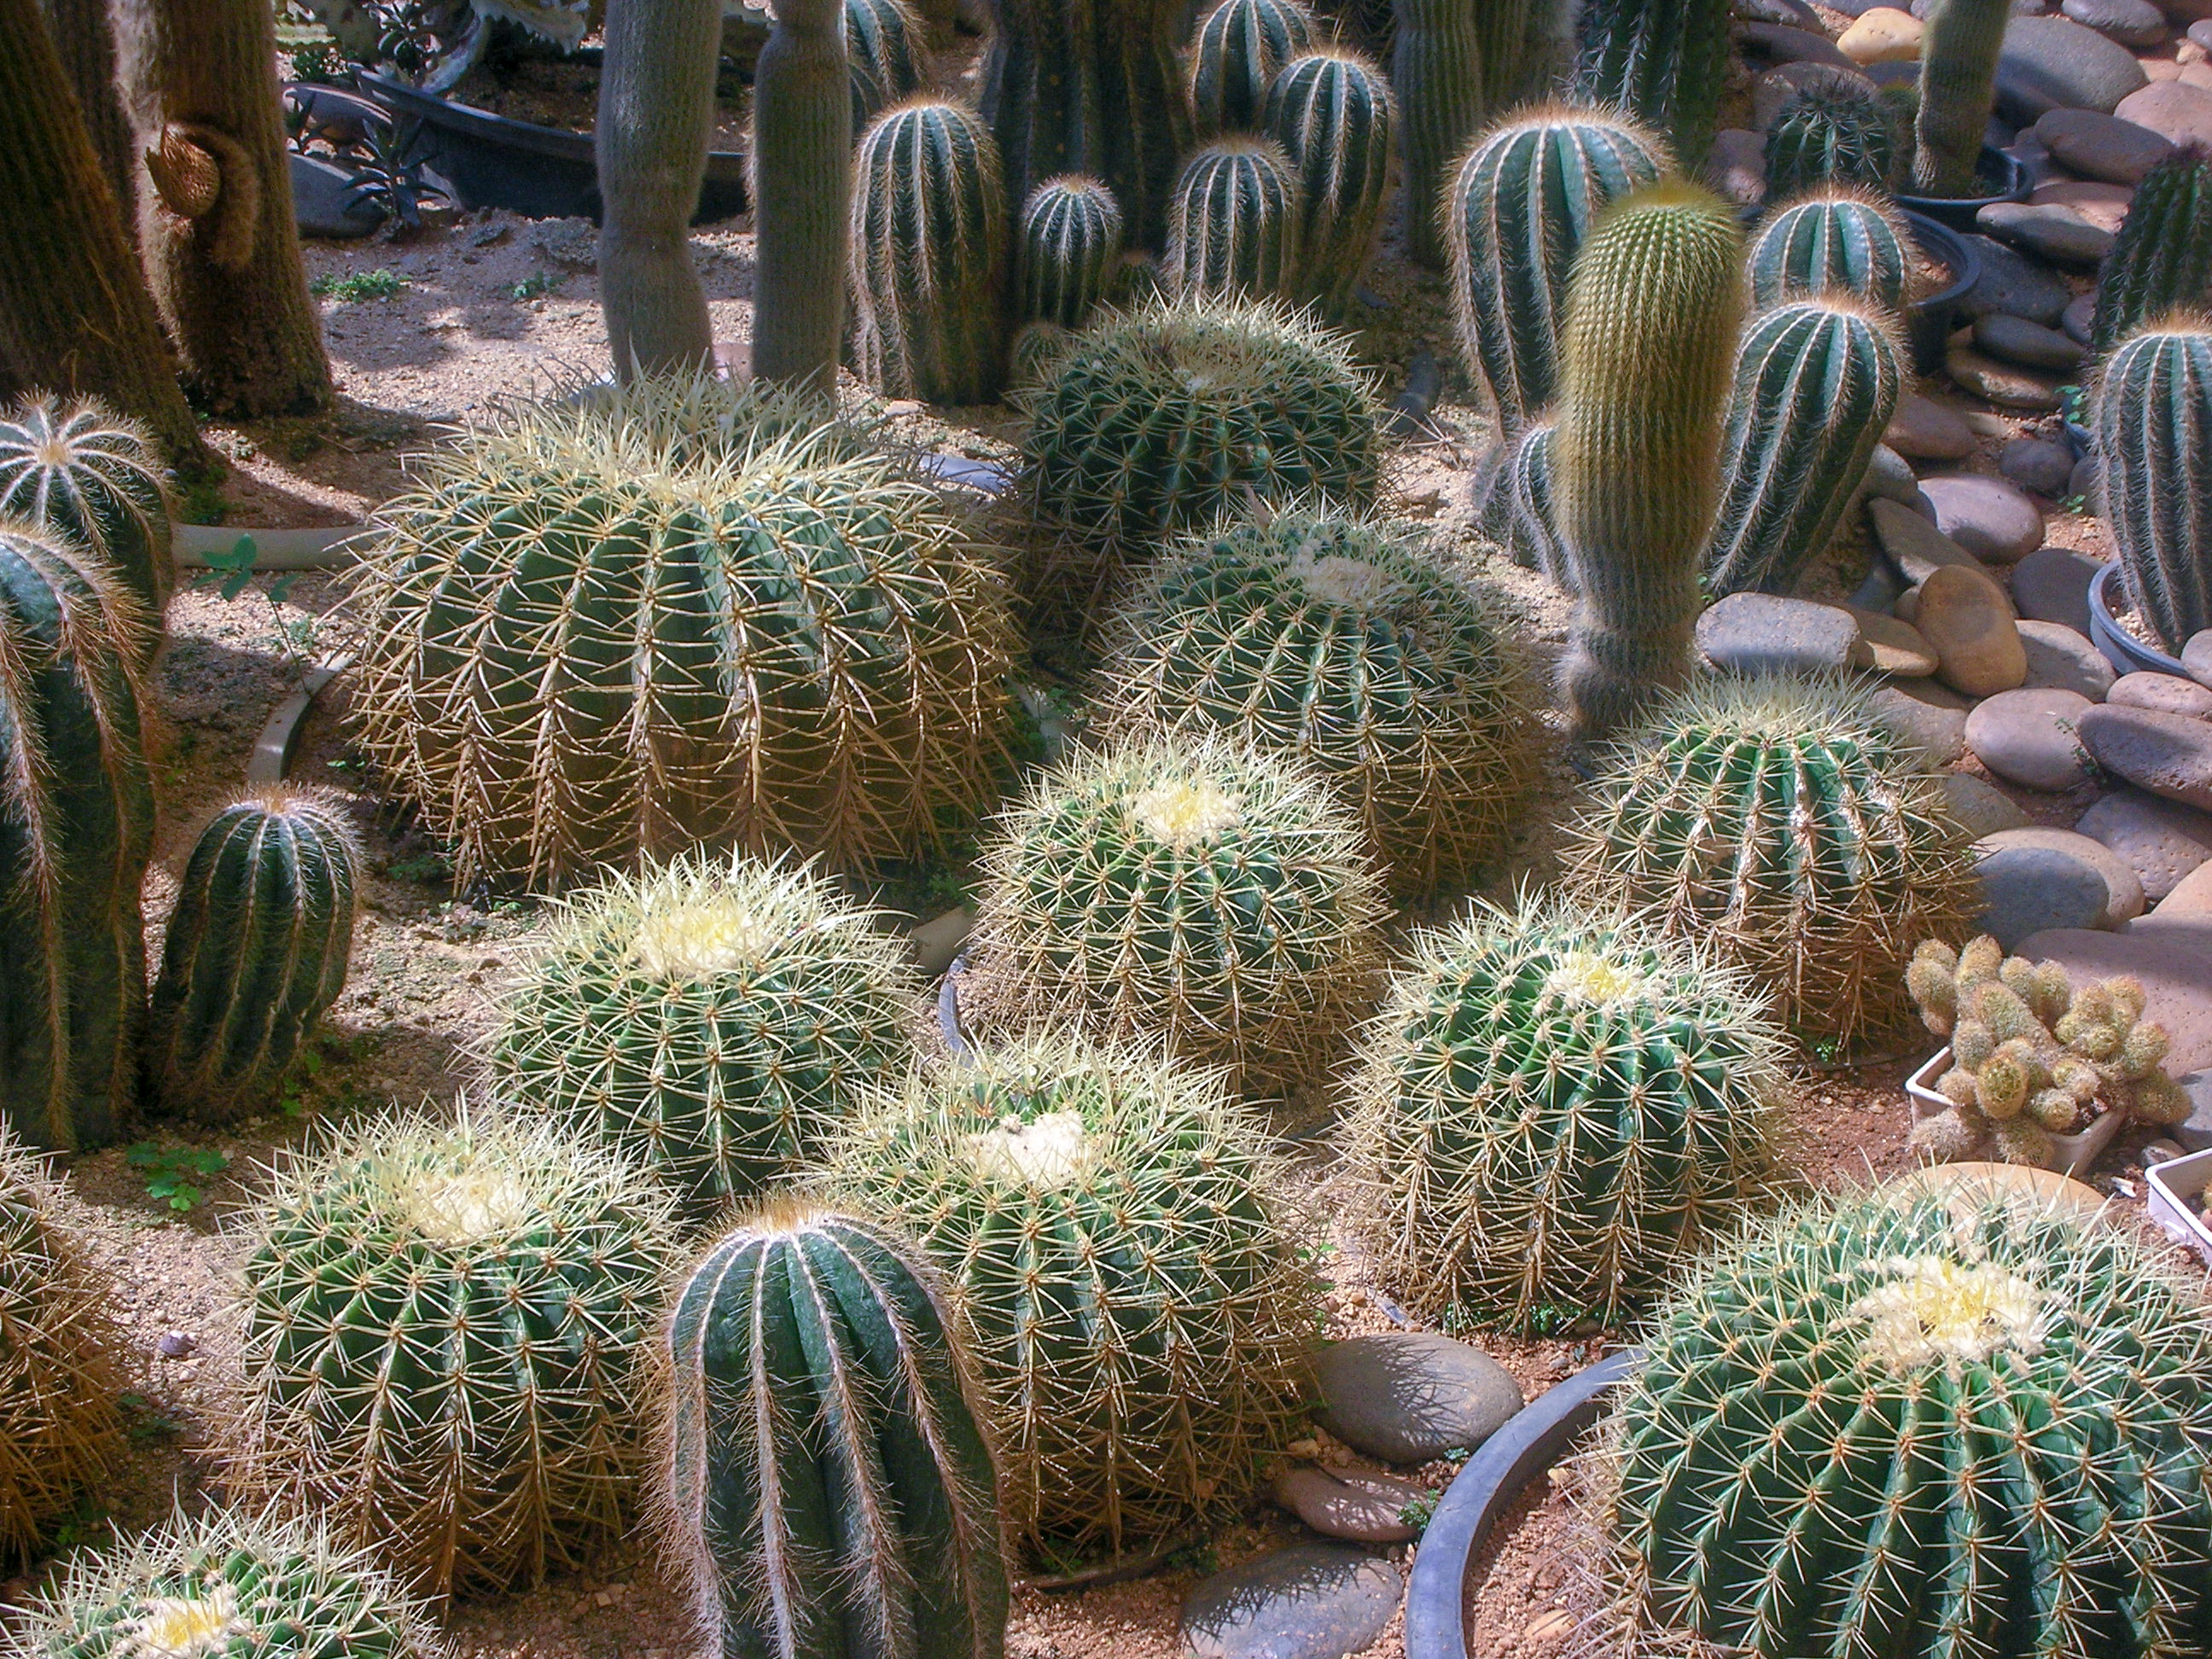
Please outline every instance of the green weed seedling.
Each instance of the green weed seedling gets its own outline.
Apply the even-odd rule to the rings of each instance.
[[[337,275],[326,273],[315,278],[310,284],[310,292],[318,296],[332,298],[344,304],[392,299],[408,285],[405,278],[387,268]]]
[[[212,1149],[185,1146],[162,1146],[147,1140],[126,1148],[126,1162],[146,1174],[146,1194],[153,1199],[166,1200],[171,1210],[180,1213],[192,1210],[204,1195],[198,1182],[226,1170],[229,1162],[228,1155]]]

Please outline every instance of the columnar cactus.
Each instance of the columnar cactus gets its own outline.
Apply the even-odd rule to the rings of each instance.
[[[140,889],[153,844],[155,803],[139,727],[146,691],[139,673],[156,636],[147,613],[106,558],[71,539],[0,517],[0,729],[8,738],[0,752],[0,975],[9,1013],[0,1024],[0,1124],[37,1149],[76,1150],[104,1145],[123,1128],[136,1091],[144,1012],[144,951]]]
[[[880,112],[921,92],[927,82],[927,48],[925,21],[908,0],[844,0],[846,46],[852,101],[851,131],[860,134]]]
[[[2092,349],[2104,354],[2138,327],[2178,307],[2201,307],[2212,299],[2212,153],[2199,146],[2182,146],[2158,163],[2139,181],[2112,247],[2100,265],[2092,330]]]
[[[971,1065],[946,1063],[916,1073],[902,1093],[856,1127],[831,1164],[829,1187],[839,1204],[908,1230],[943,1272],[973,1367],[995,1419],[1006,1521],[1016,1534],[1065,1547],[1121,1548],[1237,1504],[1297,1419],[1319,1310],[1316,1289],[1281,1202],[1282,1182],[1262,1121],[1229,1101],[1216,1074],[1164,1061],[1146,1049],[1096,1048],[1057,1037],[980,1052]]]
[[[834,398],[844,330],[848,232],[853,191],[853,89],[846,40],[845,0],[780,0],[755,75],[750,173],[757,235],[752,371],[760,379]]]
[[[2212,626],[2212,491],[2204,483],[2212,463],[2212,313],[2174,313],[2126,337],[2106,360],[2096,386],[2093,418],[2104,507],[2118,553],[2124,590],[2130,605],[2151,626],[2166,651],[2178,655],[2192,635]]]
[[[1512,116],[1487,132],[1458,163],[1443,210],[1453,303],[1460,346],[1469,368],[1486,379],[1509,436],[1548,406],[1556,394],[1558,339],[1571,269],[1598,216],[1613,199],[1656,181],[1671,163],[1658,137],[1614,112],[1565,105],[1547,105]]]
[[[343,989],[349,958],[362,853],[342,801],[326,792],[279,787],[226,807],[204,830],[182,877],[151,1001],[147,1075],[159,1109],[215,1124],[232,1121],[274,1106],[287,1072],[319,1018]]]
[[[1068,331],[1080,328],[1106,293],[1124,249],[1124,226],[1121,210],[1110,191],[1098,179],[1080,174],[1055,176],[1039,184],[1022,207],[1017,261],[1015,315],[1021,323],[1043,321]]]
[[[1921,939],[1960,937],[1982,904],[1971,848],[1914,750],[1888,733],[1861,692],[1840,683],[1772,677],[1726,678],[1704,683],[1656,706],[1598,775],[1594,804],[1567,861],[1571,878],[1591,901],[1647,908],[1669,933],[1704,941],[1771,992],[1784,1020],[1805,1040],[1844,1044],[1859,1034],[1893,1032],[1903,1014],[1903,969]]]
[[[1832,290],[1817,297],[1785,302],[1756,316],[1745,330],[1738,353],[1722,448],[1723,497],[1706,561],[1706,588],[1717,596],[1746,590],[1789,594],[1804,569],[1829,547],[1865,475],[1869,459],[1896,408],[1909,373],[1890,313]]]
[[[1527,897],[1512,911],[1489,907],[1420,942],[1413,962],[1399,972],[1351,1086],[1346,1154],[1356,1195],[1347,1217],[1389,1288],[1409,1306],[1435,1319],[1458,1314],[1513,1323],[1593,1316],[1609,1325],[1669,1281],[1685,1261],[1729,1233],[1758,1206],[1771,1176],[1771,1136],[1788,1049],[1763,996],[1691,943],[1670,939],[1619,914],[1584,912],[1568,901]]]
[[[815,1631],[898,1632],[901,1651],[919,1659],[997,1659],[1003,1652],[1008,1594],[993,1453],[933,1272],[902,1238],[854,1218],[784,1200],[739,1221],[705,1253],[678,1293],[667,1330],[672,1395],[666,1421],[660,1506],[678,1553],[689,1562],[700,1628],[712,1654],[793,1659],[816,1650],[800,1633]]]
[[[668,1196],[611,1148],[550,1121],[463,1101],[455,1115],[398,1115],[344,1133],[278,1168],[266,1196],[236,1222],[242,1382],[223,1440],[236,1492],[323,1515],[348,1541],[376,1547],[395,1570],[440,1597],[466,1589],[508,1589],[572,1566],[625,1529],[642,1465],[653,1332],[673,1247]]]
[[[1552,489],[1579,598],[1563,679],[1577,739],[1586,744],[1617,731],[1651,696],[1688,678],[1698,569],[1717,500],[1720,428],[1742,297],[1740,241],[1733,208],[1694,185],[1665,180],[1619,200],[1599,223],[1574,267],[1560,342],[1559,394],[1550,454]]]
[[[857,143],[850,250],[856,362],[863,380],[888,394],[949,404],[975,404],[995,400],[1003,381],[1005,349],[1002,318],[1008,237],[1006,204],[995,143],[987,125],[965,104],[922,97],[889,109],[871,125]]]
[[[1170,292],[1183,297],[1294,295],[1299,283],[1298,257],[1303,236],[1303,190],[1299,175],[1279,144],[1249,135],[1230,134],[1193,153],[1182,171],[1172,202],[1164,276]]]
[[[0,516],[21,518],[54,534],[74,538],[112,562],[141,605],[157,620],[175,583],[170,546],[171,517],[165,470],[148,434],[96,398],[63,404],[49,396],[26,397],[0,417]]]
[[[1503,547],[1516,563],[1540,573],[1568,594],[1575,591],[1575,578],[1557,530],[1558,516],[1551,481],[1553,426],[1545,421],[1525,426],[1491,458],[1484,493],[1478,503],[1478,532]]]
[[[1191,101],[1200,135],[1211,138],[1224,131],[1258,130],[1268,87],[1280,66],[1310,48],[1315,31],[1313,15],[1300,0],[1219,0],[1200,22],[1192,49]]]
[[[1994,100],[1996,70],[2011,14],[2009,0],[1941,0],[1929,17],[1923,41],[1912,168],[1913,191],[1924,197],[1959,198],[1975,196],[1978,159]]]
[[[1621,1594],[1613,1650],[1721,1650],[1753,1659],[1863,1651],[1918,1659],[1966,1653],[2184,1655],[2212,1647],[2212,1575],[2200,1542],[2212,1527],[2212,1352],[2196,1289],[2147,1252],[2129,1227],[1988,1186],[1911,1194],[1892,1192],[1816,1200],[1731,1246],[1673,1300],[1644,1335],[1645,1361],[1617,1405],[1609,1514]]]
[[[1875,95],[1818,84],[1800,88],[1785,100],[1765,136],[1765,164],[1768,201],[1781,202],[1810,190],[1837,185],[1876,191],[1886,190],[1896,161],[1896,144],[1887,111]]]
[[[1261,125],[1285,152],[1301,180],[1304,205],[1301,264],[1306,289],[1330,315],[1340,314],[1349,304],[1373,250],[1388,186],[1395,121],[1395,102],[1385,77],[1370,59],[1347,49],[1328,47],[1292,59],[1279,71],[1268,88]]]
[[[1486,109],[1486,67],[1481,56],[1483,27],[1476,15],[1480,8],[1463,0],[1395,0],[1397,25],[1391,64],[1391,81],[1400,107],[1404,185],[1405,244],[1408,256],[1425,266],[1441,267],[1445,260],[1441,226],[1443,193],[1452,165],[1481,124]]]
[[[1902,310],[1910,265],[1905,231],[1893,206],[1865,192],[1839,186],[1821,189],[1767,214],[1746,258],[1753,306],[1759,311],[1790,299],[1839,288],[1890,311]]]
[[[1579,17],[1580,51],[1575,74],[1575,91],[1581,100],[1620,106],[1666,136],[1680,166],[1691,170],[1702,165],[1715,131],[1731,44],[1729,0],[1589,0]]]

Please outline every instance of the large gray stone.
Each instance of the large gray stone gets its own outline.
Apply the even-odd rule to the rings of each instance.
[[[1402,1477],[1360,1468],[1333,1469],[1303,1464],[1279,1474],[1271,1489],[1276,1502],[1298,1516],[1312,1529],[1328,1536],[1372,1543],[1401,1542],[1418,1536],[1420,1528],[1404,1517],[1434,1497],[1426,1486]]]
[[[1304,1543],[1263,1555],[1202,1580],[1183,1598],[1179,1625],[1188,1659],[1341,1659],[1370,1646],[1393,1619],[1403,1595],[1403,1578],[1393,1564],[1346,1545]]]
[[[2212,811],[2212,724],[2185,715],[2123,705],[2096,705],[2082,716],[2078,727],[2085,747],[2102,769],[2152,793],[2201,810]]]
[[[1984,571],[1949,565],[1932,573],[1922,585],[1913,624],[1937,653],[1940,678],[1954,690],[1971,697],[1983,697],[2023,685],[2028,671],[2025,647],[2002,589]]]
[[[2070,169],[2088,178],[2132,186],[2171,151],[2172,143],[2152,131],[2114,116],[2082,109],[2055,109],[2037,120],[2035,132],[2053,155]]]
[[[1873,654],[1862,640],[1856,619],[1838,607],[1766,593],[1745,592],[1727,595],[1700,614],[1695,627],[1696,643],[1704,655],[1719,669],[1741,673],[1835,672],[1873,665]]]
[[[2088,588],[2100,563],[2094,557],[2071,549],[2049,544],[2030,554],[2012,569],[2010,584],[2013,601],[2021,618],[2060,623],[2087,635],[2090,627]]]
[[[2032,959],[2057,962],[2077,989],[2095,980],[2131,974],[2142,981],[2146,995],[2146,1017],[2166,1027],[2171,1039],[2165,1069],[2175,1078],[2212,1066],[2212,920],[2176,920],[2160,927],[2138,921],[2124,933],[2070,929],[2038,933],[2022,940],[2016,949]]]
[[[2056,274],[2018,252],[1988,236],[1970,234],[1965,239],[1973,248],[1981,263],[1981,276],[1960,302],[1964,315],[1977,318],[1990,312],[2002,312],[2045,325],[2057,325],[2073,295]]]
[[[1856,74],[1860,66],[1841,51],[1825,33],[1785,24],[1765,21],[1750,21],[1735,24],[1733,33],[1748,58],[1776,64],[1808,63],[1826,64]],[[2100,0],[2105,3],[2124,3],[2126,0]]]
[[[1985,910],[1977,925],[1979,930],[1991,933],[2008,953],[2017,951],[2022,939],[2051,928],[2086,929],[2095,927],[2109,903],[2109,888],[2099,870],[2080,859],[2047,848],[2030,846],[1996,849],[1984,854],[1978,865]]]
[[[2169,32],[2163,13],[2148,0],[2063,0],[2063,15],[2127,47],[2138,48],[2157,46],[2166,39]]]
[[[2185,672],[2200,684],[2212,688],[2212,628],[2193,634],[2185,643],[2179,659]]]
[[[1880,549],[1909,586],[1920,586],[1939,568],[1955,566],[1982,571],[1981,562],[1937,529],[1933,523],[1899,502],[1877,497],[1867,501],[1866,507]]]
[[[1918,460],[1956,460],[1972,455],[1977,447],[1976,436],[1955,408],[1908,392],[1899,404],[1884,435],[1884,441],[1903,456]]]
[[[1887,444],[1877,443],[1870,453],[1866,476],[1863,486],[1867,495],[1892,500],[1918,512],[1924,500],[1911,462]]]
[[[1974,325],[1974,342],[1984,351],[2015,364],[2042,370],[2065,372],[2079,368],[2085,349],[2062,331],[2002,313],[1993,313],[1978,319]]]
[[[2033,255],[2057,264],[2086,269],[2094,268],[2111,252],[2114,234],[2095,224],[2087,216],[2061,204],[2023,202],[1991,203],[1978,210],[1977,228]]]
[[[1984,854],[2020,848],[2040,848],[2079,860],[2098,872],[2106,886],[2106,903],[2094,926],[2109,929],[2117,928],[2143,913],[2145,896],[2139,877],[2130,866],[2110,848],[2091,837],[2072,830],[2033,825],[1996,832],[1978,844]]]
[[[1968,702],[1931,678],[1893,680],[1876,686],[1867,695],[1874,714],[1894,737],[1918,751],[1929,769],[1946,768],[1963,757],[1966,747],[1964,732]]]
[[[2039,688],[2060,688],[2077,692],[2093,702],[2104,701],[2114,680],[2115,670],[2088,638],[2063,624],[2022,620],[2017,623],[2029,667],[2024,685]]]
[[[2212,925],[2212,865],[2202,866],[2186,876],[2157,904],[2151,915],[2139,921],[2139,927],[2204,923]]]
[[[2176,675],[2154,671],[2138,671],[2116,678],[2105,700],[2124,706],[2147,708],[2203,720],[2212,720],[2212,688]]]
[[[2105,181],[2066,179],[2048,183],[2033,189],[2028,199],[2032,204],[2066,206],[2091,223],[2108,232],[2118,232],[2131,204],[2135,192],[2132,186]]]
[[[2212,91],[2179,80],[2154,82],[2129,96],[2118,109],[2120,117],[2148,129],[2177,144],[2212,145]]]
[[[2023,787],[2061,793],[2088,781],[2091,774],[2076,732],[2080,715],[2091,706],[2088,699],[2073,691],[2056,689],[2021,689],[2002,692],[1981,700],[1967,715],[1964,732],[1967,745],[1992,775]]]
[[[1986,563],[2013,565],[2044,544],[2044,516],[2028,495],[2008,481],[1971,473],[1923,479],[1921,489],[1936,507],[1937,529],[1957,544]]]
[[[2054,372],[2034,369],[1998,359],[1955,341],[1946,348],[1944,372],[1952,383],[2002,408],[2034,412],[2051,411],[2062,406],[2061,381]]]
[[[1870,665],[1875,672],[1907,678],[1920,678],[1933,674],[1937,667],[1936,655],[1917,629],[1885,612],[1864,610],[1854,605],[1846,607],[1857,623],[1860,639],[1872,657]]]
[[[2146,83],[2145,71],[2129,50],[2094,30],[2063,17],[2017,18],[2009,25],[1999,63],[1996,86],[1996,113],[2016,125],[2030,125],[2052,108],[2078,108],[2111,113],[2124,99]]]
[[[302,236],[353,240],[373,234],[384,221],[381,210],[349,199],[356,175],[314,156],[288,150],[288,161],[298,232]]]
[[[2140,880],[2146,902],[2155,903],[2167,896],[2187,876],[2212,859],[2212,815],[2134,790],[2124,788],[2100,799],[2080,818],[2075,830],[2106,846],[2133,869]]]
[[[2027,826],[2032,820],[2008,796],[1985,781],[1969,773],[1954,772],[1943,775],[1940,781],[1950,816],[1971,838],[1978,840],[2002,830]]]
[[[2069,446],[2038,436],[2022,436],[2008,441],[2000,453],[1997,464],[2002,475],[2023,489],[2051,500],[2064,499],[2076,459]]]
[[[1472,1451],[1522,1407],[1519,1385],[1502,1365],[1474,1347],[1430,1333],[1389,1333],[1354,1337],[1324,1347],[1316,1360],[1316,1377],[1322,1405],[1315,1415],[1324,1427],[1356,1450],[1387,1462],[1417,1464],[1449,1453]]]

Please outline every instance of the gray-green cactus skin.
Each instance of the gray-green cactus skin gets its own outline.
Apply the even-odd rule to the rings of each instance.
[[[1706,563],[1706,586],[1716,597],[1745,590],[1789,594],[1804,569],[1830,545],[1864,476],[1874,449],[1893,414],[1909,373],[1890,313],[1832,291],[1816,298],[1789,301],[1758,315],[1747,327],[1739,348],[1722,450],[1723,497]]]
[[[1461,349],[1470,369],[1487,381],[1506,432],[1512,433],[1550,404],[1557,391],[1558,337],[1571,270],[1598,216],[1612,200],[1657,179],[1671,165],[1664,145],[1654,134],[1614,112],[1553,103],[1515,114],[1492,129],[1468,152],[1456,168],[1444,210],[1453,307]]]
[[[1764,309],[1787,299],[1844,289],[1893,312],[1902,307],[1909,265],[1905,230],[1893,207],[1866,192],[1845,187],[1828,187],[1784,206],[1765,216],[1746,258],[1753,307]]]
[[[1315,32],[1313,15],[1300,0],[1222,0],[1201,19],[1192,48],[1190,95],[1199,135],[1210,138],[1224,132],[1259,130],[1268,87],[1280,67],[1310,47]]]
[[[76,538],[115,565],[138,600],[157,620],[175,582],[165,470],[151,441],[141,429],[96,398],[64,403],[46,394],[24,398],[0,418],[0,517],[19,517],[50,532]]]
[[[1261,126],[1283,149],[1300,177],[1304,201],[1301,260],[1306,292],[1330,315],[1342,315],[1371,256],[1387,193],[1396,121],[1395,102],[1386,79],[1371,60],[1346,48],[1326,47],[1293,59],[1279,70],[1267,90]]]
[[[1170,208],[1170,234],[1163,274],[1171,292],[1182,296],[1294,297],[1300,281],[1298,259],[1303,227],[1303,190],[1297,173],[1279,144],[1246,135],[1231,133],[1194,152],[1182,170]]]
[[[2157,163],[2140,181],[2114,242],[2100,269],[2091,342],[2093,350],[2102,355],[2138,326],[2178,307],[2202,307],[2212,295],[2212,153],[2198,146],[2183,146]]]
[[[1729,0],[1589,0],[1578,20],[1580,48],[1573,84],[1580,100],[1619,106],[1666,136],[1680,166],[1692,170],[1703,163],[1715,131],[1731,46]]]
[[[827,1659],[830,1655],[902,1655],[907,1659],[998,1659],[1004,1652],[1008,1593],[995,1469],[977,1400],[932,1270],[912,1243],[855,1218],[787,1202],[744,1218],[704,1254],[678,1294],[667,1331],[672,1391],[664,1459],[663,1508],[678,1553],[690,1562],[699,1625],[718,1659]]]
[[[1540,573],[1569,594],[1574,591],[1574,578],[1557,531],[1557,511],[1551,483],[1553,427],[1547,419],[1524,425],[1516,435],[1504,441],[1488,461],[1488,470],[1480,481],[1476,526],[1479,533],[1504,549],[1516,563]]]
[[[883,110],[920,92],[927,82],[927,25],[908,0],[844,0],[848,72],[852,99],[852,129],[857,135]]]
[[[893,107],[872,122],[856,146],[851,255],[855,355],[860,377],[888,395],[951,404],[979,404],[995,399],[1003,383],[1005,352],[1002,315],[1008,246],[1006,201],[994,140],[981,118],[962,103],[922,97]]]
[[[1975,196],[1978,164],[1994,100],[1997,67],[2011,14],[2010,0],[1940,0],[1928,19],[1923,40],[1912,174],[1914,192],[1924,197],[1958,198]]]
[[[2096,392],[2093,422],[2106,517],[2116,547],[2127,602],[2153,627],[2165,650],[2178,656],[2191,635],[2212,626],[2212,313],[2175,313],[2125,338],[2106,360]]]
[[[842,0],[778,0],[773,29],[756,68],[751,176],[757,237],[756,306],[751,367],[757,378],[834,396],[843,336],[848,222],[853,198],[853,108]]]
[[[1768,201],[1782,203],[1808,190],[1834,185],[1879,191],[1885,189],[1896,162],[1896,142],[1887,112],[1877,96],[1817,84],[1802,88],[1785,100],[1765,136],[1765,162]]]
[[[1094,306],[1105,297],[1124,250],[1124,222],[1119,204],[1103,181],[1084,175],[1061,175],[1040,183],[1023,205],[1017,259],[1015,316],[1018,325],[1045,321],[1065,330],[1080,329]]]
[[[1486,109],[1485,73],[1476,7],[1462,0],[1396,0],[1397,29],[1393,51],[1390,77],[1401,112],[1401,144],[1405,185],[1405,245],[1409,257],[1425,266],[1441,268],[1444,262],[1444,243],[1440,225],[1443,191],[1453,162],[1480,125]]]

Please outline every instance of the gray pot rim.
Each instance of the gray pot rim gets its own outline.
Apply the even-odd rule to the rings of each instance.
[[[2106,562],[2091,579],[2088,605],[2092,640],[2118,672],[2155,672],[2186,679],[2191,678],[2179,659],[2147,645],[2120,626],[2116,618],[2114,585],[2120,573],[2118,560]]]

